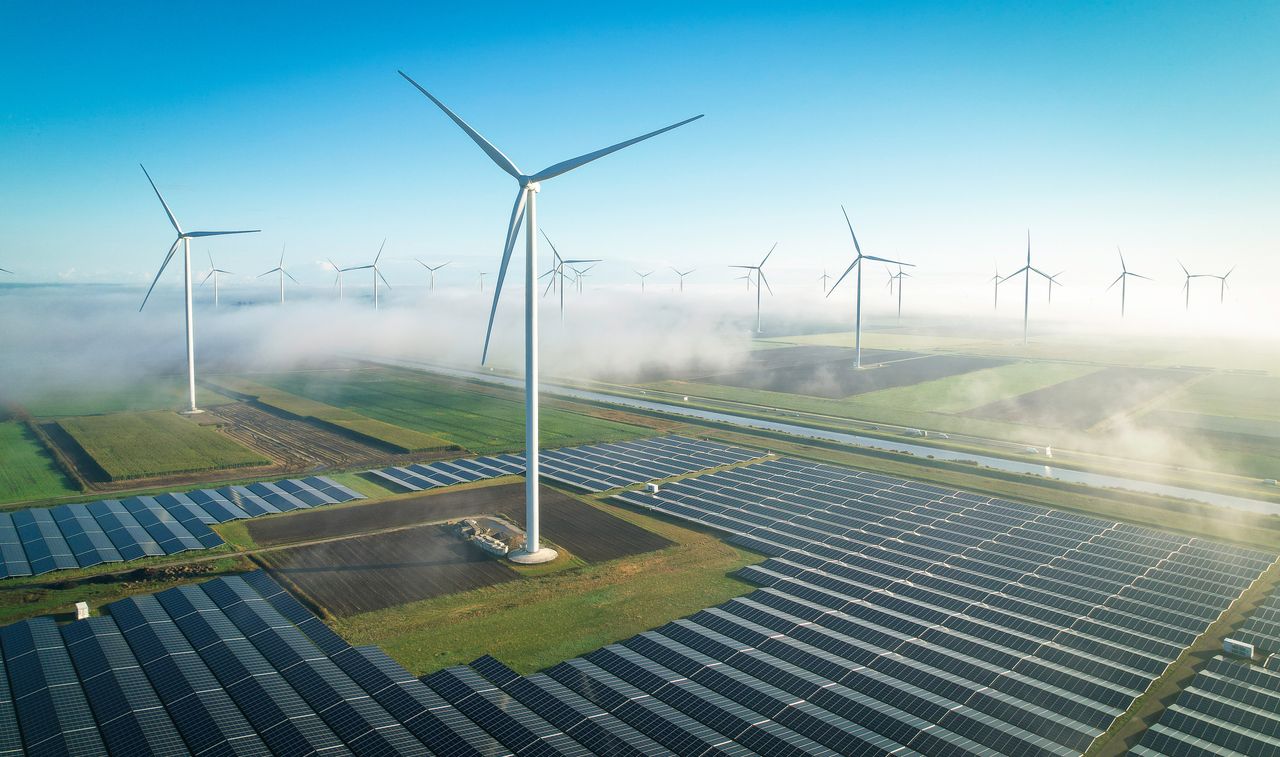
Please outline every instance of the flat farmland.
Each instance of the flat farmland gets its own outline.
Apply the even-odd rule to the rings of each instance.
[[[52,457],[35,434],[21,421],[0,421],[0,503],[58,497],[77,493],[78,489],[60,471]]]
[[[443,439],[450,443],[481,454],[516,449],[523,443],[524,423],[522,398],[515,392],[482,388],[421,375],[375,369],[346,371],[314,371],[254,376],[257,382],[294,394]],[[569,446],[591,442],[623,440],[649,434],[649,429],[544,405],[541,416],[541,442],[548,447]]]
[[[847,350],[837,350],[838,355],[819,361],[798,361],[787,365],[783,360],[759,360],[760,365],[729,373],[702,378],[700,382],[751,389],[836,399],[898,387],[910,386],[941,378],[1001,366],[1009,361],[991,358],[957,355],[922,355],[916,353],[882,350],[863,350],[862,370],[856,368],[855,360]],[[759,353],[759,357],[766,358],[781,354],[783,359],[790,350],[770,350]],[[795,348],[809,350],[823,348]]]
[[[272,575],[336,617],[342,617],[498,584],[520,578],[519,573],[437,525],[422,525],[406,529],[325,542],[265,553],[259,558]]]
[[[210,415],[222,420],[222,432],[249,447],[262,450],[275,459],[290,467],[335,466],[351,466],[374,463],[386,459],[389,454],[385,449],[373,446],[355,438],[294,417],[274,414],[249,403],[230,402],[209,410]]]
[[[255,543],[262,546],[332,538],[485,514],[500,515],[524,527],[524,487],[522,482],[418,496],[341,508],[305,511],[282,517],[253,520],[248,523],[249,534]],[[653,532],[616,517],[604,510],[550,488],[541,487],[542,526],[544,537],[588,562],[597,562],[659,549],[669,545],[669,541]]]
[[[114,481],[270,464],[264,456],[209,428],[169,411],[138,412],[59,419],[56,423],[105,474],[109,480]]]
[[[66,417],[126,412],[139,412],[155,410],[177,410],[187,405],[186,383],[183,377],[175,375],[167,378],[148,378],[131,382],[126,385],[103,388],[91,388],[78,386],[74,389],[60,389],[46,391],[22,402],[25,409],[36,418]],[[230,400],[204,387],[197,386],[197,402],[199,407],[210,407]]]
[[[1107,368],[1037,390],[987,404],[964,413],[974,417],[1038,426],[1085,430],[1117,414],[1138,408],[1194,377],[1192,373],[1179,371],[1132,368]]]

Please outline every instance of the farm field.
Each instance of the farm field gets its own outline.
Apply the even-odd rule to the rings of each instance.
[[[69,479],[60,471],[51,455],[47,452],[39,439],[22,421],[0,421],[0,499],[0,503],[14,502],[71,495],[79,491]]]
[[[969,411],[969,415],[1030,425],[1086,430],[1118,413],[1141,406],[1193,378],[1193,373],[1150,369],[1126,368],[1107,368],[1037,390],[987,404]]]
[[[384,448],[373,446],[353,437],[338,433],[323,426],[286,416],[274,414],[248,403],[230,402],[208,410],[209,416],[220,420],[221,432],[247,446],[265,451],[272,458],[292,467],[309,468],[314,466],[341,467],[376,463],[389,457]]]
[[[170,474],[266,465],[270,460],[211,429],[170,411],[147,412],[89,416],[60,419],[57,423],[112,481],[145,478]]]
[[[1180,392],[1161,405],[1159,409],[1224,417],[1280,423],[1280,377],[1264,375],[1229,373],[1208,375],[1201,380],[1187,386]]]
[[[46,392],[33,399],[23,401],[23,407],[34,418],[49,418],[160,410],[178,410],[187,406],[186,384],[182,376],[172,376],[164,378],[149,378],[107,388],[93,389],[58,390]],[[197,386],[197,405],[205,408],[230,401],[226,397],[202,386]]]
[[[521,576],[507,564],[466,543],[440,525],[422,525],[400,530],[308,545],[264,554],[261,559],[271,576],[334,616],[342,617],[516,580]]]
[[[287,392],[436,437],[471,451],[482,454],[516,449],[523,444],[524,423],[522,398],[514,392],[487,389],[412,373],[375,369],[347,371],[322,371],[273,374],[254,377],[258,382]],[[541,442],[548,447],[568,446],[592,442],[625,440],[648,434],[649,429],[567,410],[549,403],[543,406],[541,416]]]

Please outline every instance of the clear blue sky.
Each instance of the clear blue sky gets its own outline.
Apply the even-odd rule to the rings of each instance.
[[[542,224],[567,254],[610,257],[618,278],[632,265],[748,263],[778,240],[779,279],[839,266],[848,248],[837,206],[847,204],[869,253],[908,256],[936,275],[1016,261],[1027,226],[1054,267],[1105,276],[1116,244],[1170,280],[1175,254],[1203,267],[1272,266],[1280,233],[1280,3],[789,4],[483,4],[483,10],[427,10],[420,5],[342,4],[328,11],[307,4],[65,4],[8,2],[0,6],[0,261],[24,279],[139,281],[152,273],[173,236],[136,163],[144,161],[188,228],[262,227],[261,236],[210,242],[222,266],[250,275],[269,268],[287,240],[305,282],[328,282],[312,261],[363,262],[387,235],[391,257],[458,258],[462,267],[493,269],[515,186],[427,101],[394,74],[403,67],[529,171],[700,112],[707,118],[547,184],[540,205]]]

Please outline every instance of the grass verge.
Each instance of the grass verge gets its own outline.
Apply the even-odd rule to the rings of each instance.
[[[113,481],[270,464],[269,460],[212,429],[168,411],[150,411],[139,413],[121,413],[60,419],[57,423]]]

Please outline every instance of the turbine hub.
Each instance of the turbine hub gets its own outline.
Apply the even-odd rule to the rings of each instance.
[[[535,193],[540,191],[540,183],[538,182],[528,181],[524,184],[527,190]]]

